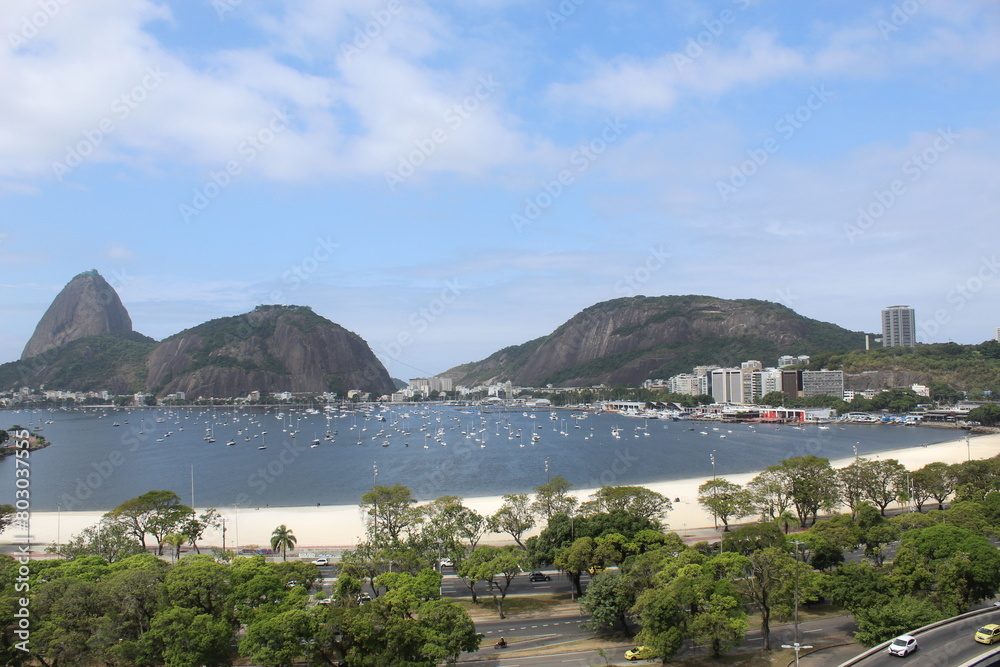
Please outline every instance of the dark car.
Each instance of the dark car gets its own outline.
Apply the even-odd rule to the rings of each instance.
[[[546,581],[551,581],[551,576],[548,575],[541,572],[532,572],[529,576],[529,581],[533,582]]]

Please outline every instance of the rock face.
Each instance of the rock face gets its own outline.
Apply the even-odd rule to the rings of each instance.
[[[256,390],[262,393],[335,391],[340,397],[353,388],[379,395],[393,392],[395,384],[364,340],[355,334],[314,313],[310,308],[298,306],[262,306],[244,315],[213,320],[163,340],[149,357],[146,387],[159,396],[184,391],[188,398],[241,396]]]
[[[728,300],[704,296],[629,297],[601,303],[585,309],[547,336],[499,351],[482,361],[456,367],[443,374],[467,386],[484,382],[509,380],[522,386],[616,384],[635,385],[650,377],[668,377],[704,364],[727,366],[755,358],[766,366],[774,365],[781,354],[814,354],[822,351],[856,349],[863,346],[863,334],[804,317],[779,304],[755,300]]]
[[[57,296],[39,322],[21,356],[21,360],[33,357],[75,340],[89,336],[110,333],[124,333],[132,331],[132,323],[128,313],[114,289],[95,269],[75,276]]]

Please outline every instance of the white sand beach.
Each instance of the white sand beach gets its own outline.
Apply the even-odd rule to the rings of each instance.
[[[364,535],[363,515],[357,505],[337,506],[218,508],[227,524],[226,548],[251,545],[268,546],[272,531],[279,525],[286,524],[298,539],[298,552],[323,554],[323,549],[341,548],[355,545]],[[970,437],[967,445],[965,438],[932,445],[885,451],[869,455],[869,458],[896,459],[912,471],[932,462],[958,463],[968,458],[979,459],[989,458],[1000,454],[1000,434]],[[682,533],[686,530],[712,528],[713,517],[697,504],[697,488],[707,479],[694,478],[643,484],[673,500],[673,508],[666,520],[670,530]],[[98,522],[103,513],[99,511],[64,511],[60,512],[31,512],[32,541],[39,552],[44,545],[68,541],[72,535]],[[465,504],[484,515],[493,513],[501,506],[500,496],[465,498]],[[222,546],[222,531],[210,529],[205,536],[205,545]],[[755,476],[756,472],[724,476],[730,481],[743,485]],[[482,540],[487,543],[502,543],[510,541],[509,536],[490,534]],[[11,543],[16,537],[11,529],[0,536],[0,543]],[[584,501],[595,489],[575,490],[575,495]],[[852,462],[850,458],[830,461],[833,467],[843,467]]]

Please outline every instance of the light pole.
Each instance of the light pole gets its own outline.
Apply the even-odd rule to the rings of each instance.
[[[710,455],[710,459],[712,467],[713,475],[713,500],[716,498],[717,489],[714,484],[716,480],[715,463],[715,456],[716,450],[712,450],[712,452]],[[713,507],[713,516],[714,524],[716,531],[718,528],[718,520],[717,513]]]
[[[858,458],[858,448],[859,442],[856,442],[854,446],[853,444],[854,456],[855,460],[859,459]]]
[[[969,435],[967,434],[965,437],[966,444],[967,446],[967,450],[968,460],[971,461],[971,448]]]
[[[238,518],[238,509],[239,505],[238,503],[234,505],[235,515],[234,523],[235,531],[235,538],[236,544],[234,545],[234,549],[238,549],[239,547]]]
[[[796,540],[792,542],[795,546],[795,560],[796,562],[794,574],[794,644],[798,647],[799,631],[798,609],[799,597],[799,589],[798,585],[799,573],[799,547],[802,542]],[[796,649],[796,663],[798,658],[798,649]]]
[[[785,644],[781,645],[781,648],[789,649],[793,649],[795,652],[795,663],[796,667],[798,667],[799,663],[799,654],[800,650],[814,648],[810,645],[801,645],[795,641],[793,645],[789,645]]]
[[[549,457],[546,457],[545,461],[546,483],[547,485],[550,481],[549,476]]]
[[[57,538],[56,542],[57,548],[61,542],[60,537],[61,537],[60,533],[61,521],[61,503],[57,505]]]

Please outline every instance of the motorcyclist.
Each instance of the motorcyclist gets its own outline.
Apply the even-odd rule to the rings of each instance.
[[[505,640],[502,636],[499,641],[496,643],[496,647],[499,648],[506,648],[507,644],[506,640]]]

